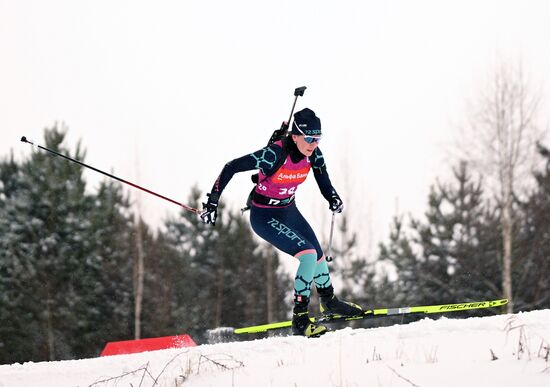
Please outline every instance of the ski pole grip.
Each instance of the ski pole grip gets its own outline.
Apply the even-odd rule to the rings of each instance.
[[[27,143],[33,146],[35,146],[35,144],[31,141],[30,141],[25,137],[27,136],[22,136],[21,138],[21,142]]]

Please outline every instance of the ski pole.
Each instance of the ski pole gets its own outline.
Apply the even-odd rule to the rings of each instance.
[[[280,129],[274,131],[268,143],[268,145],[272,144],[275,140],[277,138],[282,135],[287,131],[292,118],[293,113],[299,96],[303,96],[305,91],[307,87],[306,86],[302,86],[295,89],[294,94],[295,98],[293,103],[288,121],[282,123]]]
[[[333,211],[332,216],[330,231],[329,240],[326,258],[325,258],[327,262],[329,262],[333,261],[333,257],[331,254],[332,246],[333,234],[335,219],[335,214]]]
[[[186,210],[198,214],[202,213],[199,209],[193,208],[176,201],[160,194],[154,192],[150,190],[128,181],[103,171],[79,161],[68,156],[62,154],[55,151],[29,141],[24,135],[21,139],[21,141],[37,147],[48,152],[85,167],[93,170],[111,178],[131,186],[168,201],[181,207]]]

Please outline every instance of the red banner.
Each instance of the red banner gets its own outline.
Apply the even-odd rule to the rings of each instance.
[[[113,342],[110,342],[106,344],[100,356],[105,356],[136,353],[173,348],[193,347],[197,345],[188,334],[183,335],[169,336],[163,337]]]

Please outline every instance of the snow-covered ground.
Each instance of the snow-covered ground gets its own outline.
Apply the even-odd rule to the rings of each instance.
[[[188,386],[295,386],[299,387],[358,386],[408,387],[413,386],[484,386],[550,387],[550,309],[512,315],[502,315],[485,318],[424,320],[405,325],[368,329],[345,329],[329,333],[319,339],[308,339],[300,337],[277,337],[252,341],[204,345],[192,348],[164,350],[138,354],[68,361],[17,364],[0,366],[0,387],[30,386],[37,387],[134,386]]]

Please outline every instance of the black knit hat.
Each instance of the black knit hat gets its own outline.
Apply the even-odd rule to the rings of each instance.
[[[308,108],[306,108],[294,114],[294,122],[292,126],[292,134],[300,135],[304,134],[308,136],[321,136],[321,124],[320,119],[316,116],[314,112]]]

